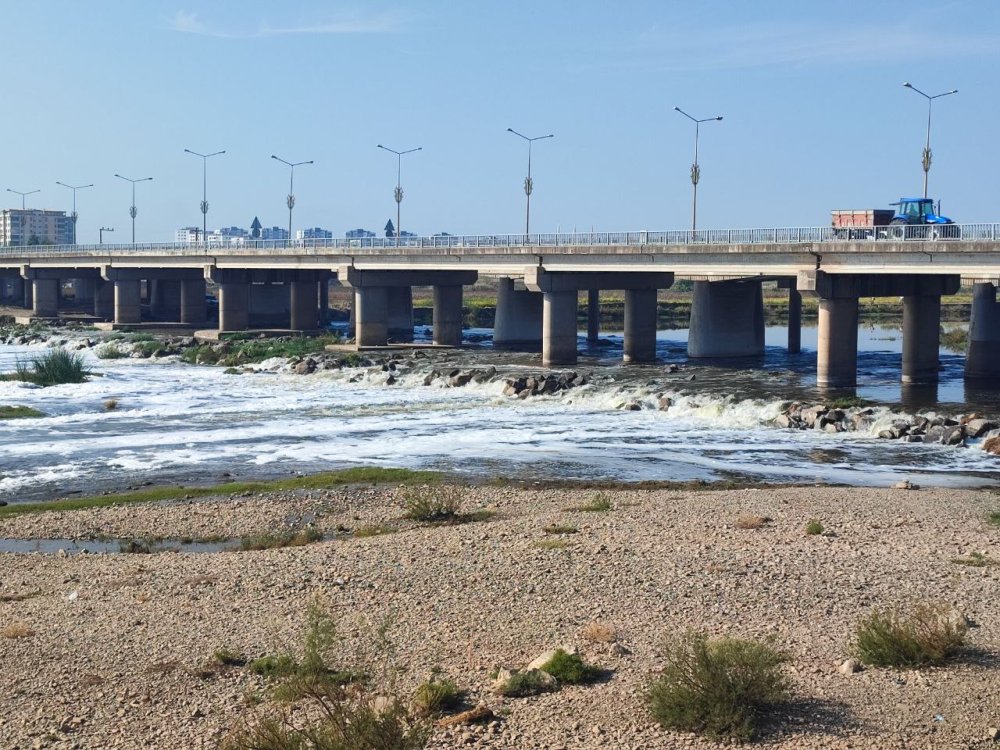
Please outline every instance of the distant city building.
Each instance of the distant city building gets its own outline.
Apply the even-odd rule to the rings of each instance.
[[[316,227],[317,228],[301,229],[296,231],[296,240],[313,239],[333,239],[333,233],[331,231]]]
[[[249,235],[246,229],[233,226],[208,231],[207,241],[210,246],[219,246],[239,243]],[[200,227],[185,227],[175,231],[175,242],[183,244],[194,245],[204,244],[206,239],[203,235]]]
[[[75,244],[75,226],[72,218],[63,211],[56,211],[37,209],[5,209],[0,212],[0,245],[11,246],[19,246],[31,244],[48,245],[62,245]]]
[[[356,239],[371,238],[375,237],[375,233],[369,230],[359,228],[345,232],[345,238],[350,239]]]
[[[289,239],[289,235],[287,229],[275,226],[273,227],[262,227],[260,237],[263,240],[285,240]]]

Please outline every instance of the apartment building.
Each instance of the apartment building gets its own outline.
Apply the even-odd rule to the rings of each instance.
[[[57,211],[37,209],[3,209],[0,213],[0,246],[21,246],[30,244],[57,245],[75,244],[75,226],[72,218],[63,211]]]

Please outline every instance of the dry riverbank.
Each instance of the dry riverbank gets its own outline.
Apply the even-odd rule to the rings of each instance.
[[[1000,725],[1000,567],[975,567],[952,562],[977,551],[1000,560],[1000,530],[985,519],[1000,506],[991,492],[800,488],[690,492],[659,490],[604,491],[612,510],[594,513],[571,509],[594,499],[594,491],[478,487],[465,490],[464,511],[492,511],[483,521],[430,528],[400,518],[400,491],[391,488],[349,487],[17,516],[0,521],[0,536],[10,538],[239,536],[314,523],[329,539],[308,546],[252,552],[74,555],[0,554],[0,630],[16,625],[31,635],[1,638],[0,748],[213,748],[232,726],[264,709],[248,705],[247,696],[263,694],[263,682],[243,668],[205,670],[220,647],[254,657],[299,647],[309,602],[320,593],[338,621],[344,660],[371,654],[372,628],[390,615],[404,695],[437,667],[499,715],[494,724],[436,730],[430,748],[642,748],[715,747],[714,743],[654,727],[641,700],[645,684],[662,664],[658,648],[663,636],[694,626],[716,635],[773,636],[790,657],[789,670],[798,701],[762,743],[775,748],[985,748],[988,728]],[[946,667],[918,672],[871,669],[846,677],[837,668],[849,655],[855,626],[873,607],[929,599],[955,605],[972,621],[969,651]],[[577,646],[587,660],[613,672],[609,681],[526,699],[501,698],[490,691],[490,672],[499,665],[518,666],[560,643]],[[595,619],[617,630],[617,644],[590,641],[581,632]],[[809,519],[821,519],[825,534],[809,536],[803,532]],[[391,533],[357,539],[351,532],[376,526]],[[759,528],[741,528],[749,515],[768,518]],[[574,527],[577,533],[545,534],[544,527]]]

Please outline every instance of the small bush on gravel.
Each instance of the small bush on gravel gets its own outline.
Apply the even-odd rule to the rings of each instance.
[[[437,487],[424,486],[404,488],[403,497],[404,516],[409,519],[427,523],[443,523],[452,522],[458,519],[461,506],[461,488],[450,485],[444,485]]]
[[[356,538],[366,538],[394,533],[396,529],[387,525],[372,525],[360,527],[354,530],[353,535]]]
[[[315,527],[309,527],[303,530],[274,533],[269,532],[243,537],[240,542],[240,550],[245,551],[257,551],[271,549],[302,546],[323,540],[323,533]]]
[[[613,506],[610,499],[606,495],[598,494],[586,503],[572,509],[581,512],[607,512],[612,510]]]
[[[1000,511],[995,511],[990,513],[987,517],[987,522],[991,525],[1000,527]]]
[[[451,679],[442,678],[436,671],[429,680],[418,686],[415,692],[413,702],[416,712],[421,715],[432,715],[455,710],[462,704],[463,693]]]
[[[918,603],[907,611],[876,610],[859,625],[856,636],[856,652],[863,663],[878,667],[914,668],[941,663],[960,649],[964,643],[966,624],[949,608],[938,604]]]
[[[587,640],[598,643],[615,643],[618,639],[618,635],[617,631],[614,627],[598,621],[592,621],[585,626],[581,631],[581,636]]]
[[[973,567],[989,567],[996,566],[998,562],[990,558],[982,552],[974,551],[969,553],[966,557],[962,557],[952,558],[951,563],[962,565]]]
[[[741,515],[736,522],[736,526],[738,529],[749,530],[754,530],[762,528],[768,524],[771,520],[769,517],[753,515]]]
[[[587,664],[583,660],[578,654],[571,654],[562,649],[558,649],[549,661],[544,664],[540,669],[556,678],[560,684],[588,684],[594,682],[602,676],[602,670]]]
[[[532,545],[540,549],[549,550],[568,549],[571,545],[567,540],[561,539],[545,539],[534,541]]]
[[[806,535],[821,535],[824,531],[823,524],[817,519],[810,519],[807,523],[805,529]]]
[[[505,697],[527,697],[537,695],[554,689],[552,681],[547,679],[539,670],[514,671],[510,678],[498,692]]]
[[[543,528],[543,533],[552,535],[573,534],[578,533],[578,527],[569,525],[549,524]]]
[[[0,629],[0,635],[8,639],[13,639],[29,637],[34,635],[35,631],[25,624],[20,622],[13,622]]]
[[[226,648],[219,648],[213,654],[213,660],[219,664],[229,666],[240,667],[246,665],[247,659],[243,653]]]
[[[790,684],[781,669],[786,657],[767,643],[726,638],[710,641],[702,633],[688,632],[668,642],[665,647],[666,665],[661,676],[648,688],[647,701],[653,717],[665,728],[699,733],[714,738],[752,739],[758,733],[761,720],[768,711],[790,697]]]

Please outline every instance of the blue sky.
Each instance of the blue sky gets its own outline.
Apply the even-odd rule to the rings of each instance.
[[[287,224],[288,169],[268,157],[273,153],[291,161],[316,160],[296,170],[295,226],[380,229],[394,215],[395,158],[375,146],[424,149],[403,158],[403,228],[423,234],[520,232],[523,228],[526,147],[506,127],[531,135],[556,134],[533,149],[532,231],[675,229],[689,225],[693,125],[672,110],[675,104],[699,117],[725,116],[702,127],[699,227],[826,225],[831,208],[884,207],[904,194],[919,194],[927,102],[900,84],[908,80],[930,94],[958,87],[960,94],[935,102],[930,192],[957,221],[999,221],[1000,150],[997,146],[1000,3],[989,0],[840,3],[726,0],[638,2],[331,2],[57,1],[17,2],[4,2],[6,104],[0,125],[5,154],[0,171],[0,188],[43,189],[27,205],[70,210],[71,193],[54,182],[96,185],[78,193],[80,242],[96,241],[99,225],[116,227],[115,240],[128,239],[130,188],[112,174],[155,178],[137,189],[139,241],[169,240],[180,225],[200,225],[201,161],[182,150],[228,152],[209,161],[209,226],[248,225],[256,214],[266,226]],[[3,192],[6,206],[20,206],[19,197]]]

